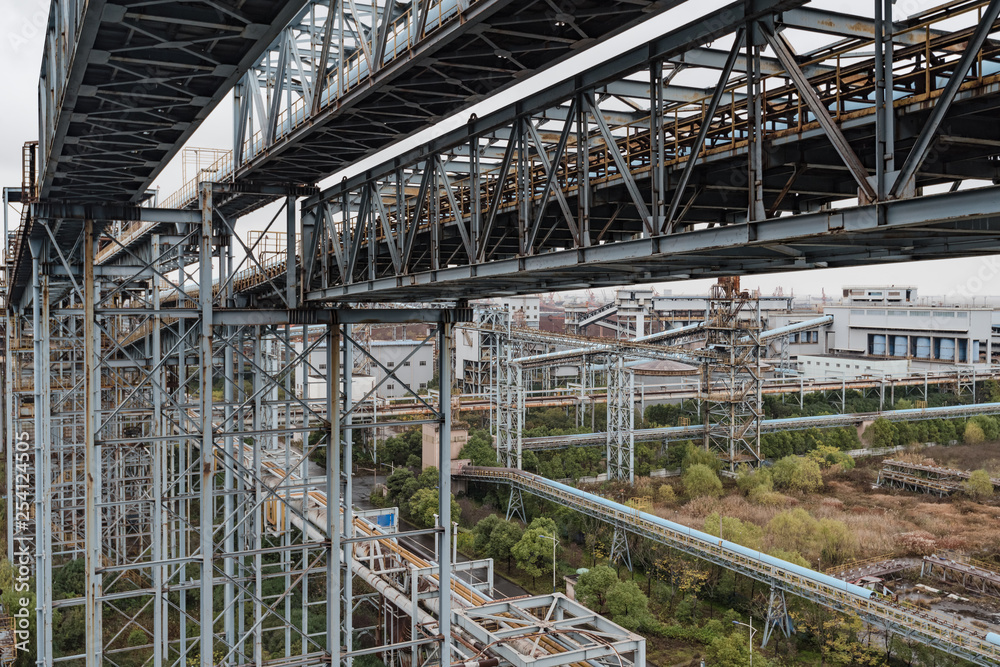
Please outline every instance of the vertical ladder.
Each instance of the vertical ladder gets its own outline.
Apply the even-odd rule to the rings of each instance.
[[[37,192],[36,187],[37,155],[38,141],[30,141],[24,143],[22,150],[22,202],[32,202],[36,200]]]

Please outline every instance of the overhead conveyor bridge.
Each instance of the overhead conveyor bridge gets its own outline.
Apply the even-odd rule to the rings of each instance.
[[[761,434],[811,429],[856,426],[878,419],[885,419],[892,422],[921,421],[935,419],[967,418],[978,415],[1000,415],[1000,403],[981,404],[919,409],[893,410],[878,412],[812,416],[761,420]],[[552,450],[580,446],[605,446],[607,433],[592,433],[557,436],[546,436],[523,438],[523,448],[529,450]],[[700,438],[704,432],[704,425],[696,425],[640,429],[633,430],[634,441],[674,441]]]
[[[979,665],[992,666],[1000,662],[1000,635],[986,632],[953,618],[889,599],[869,590],[690,528],[575,488],[515,469],[465,466],[453,471],[453,476],[466,480],[508,484],[520,490],[588,515],[643,538],[649,539],[770,585],[773,589],[807,599],[902,635],[919,638],[923,642]],[[769,628],[789,621],[784,616],[787,612],[782,604],[781,618],[768,618]]]

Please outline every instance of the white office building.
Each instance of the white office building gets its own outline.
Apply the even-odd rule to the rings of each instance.
[[[376,391],[381,398],[398,398],[411,395],[406,387],[416,392],[426,390],[435,373],[435,355],[433,342],[429,341],[425,344],[418,340],[396,340],[392,341],[370,341],[370,351],[377,363],[371,364],[371,371],[379,385]],[[391,372],[393,376],[387,377]]]

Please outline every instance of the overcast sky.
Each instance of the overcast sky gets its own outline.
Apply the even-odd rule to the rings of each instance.
[[[838,294],[842,285],[863,283],[916,285],[922,295],[948,295],[960,301],[1000,294],[1000,256],[986,258],[904,263],[899,265],[849,269],[818,270],[745,277],[743,284],[769,294],[782,285],[787,293],[819,295],[823,288],[829,296]],[[0,126],[0,185],[20,186],[20,152],[23,141],[37,139],[37,82],[48,4],[47,0],[0,0],[5,19],[0,42],[0,63],[4,72],[7,96]],[[502,102],[485,102],[398,146],[398,151],[424,141],[427,137],[465,123],[471,112],[484,113],[586,66],[695,18],[695,11],[706,14],[727,2],[723,0],[699,0],[652,20],[628,33],[577,56],[556,68],[556,73],[522,83],[505,94]],[[226,98],[187,145],[231,149],[231,98]],[[182,185],[179,160],[165,169],[156,183],[163,199]],[[871,16],[870,1],[831,0],[811,4],[818,7],[843,10],[847,8]],[[702,280],[658,285],[675,293],[702,293],[712,281]],[[896,3],[897,12],[908,14],[933,6],[930,0],[906,0]],[[244,229],[262,227],[274,212],[259,212],[239,226]],[[340,177],[364,168],[364,162],[329,179],[328,183],[339,181]]]

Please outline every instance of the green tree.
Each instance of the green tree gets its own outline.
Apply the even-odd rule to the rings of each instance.
[[[985,470],[982,469],[971,472],[969,479],[962,483],[963,492],[969,497],[975,500],[983,500],[989,497],[993,494],[994,490],[989,473]]]
[[[719,667],[744,667],[750,663],[750,646],[746,637],[746,633],[734,632],[730,634],[718,636],[713,639],[707,648],[707,652],[711,665]],[[755,663],[759,664],[760,656],[755,656]]]
[[[391,502],[396,502],[398,498],[403,497],[404,491],[408,486],[415,483],[416,479],[412,471],[404,467],[399,467],[394,470],[386,480],[386,484]]]
[[[472,464],[476,466],[481,466],[494,467],[498,465],[497,454],[491,441],[485,433],[481,431],[471,436],[459,454],[459,459],[470,459]]]
[[[440,496],[438,489],[422,488],[415,493],[409,502],[410,515],[413,522],[420,526],[431,527],[435,525],[435,519],[434,515],[438,513]],[[461,511],[460,507],[452,494],[451,499],[451,521],[458,521]]]
[[[607,595],[612,586],[619,581],[619,577],[613,568],[607,565],[599,565],[580,575],[575,588],[576,597],[585,605],[592,610],[602,613],[607,600]]]
[[[692,498],[704,496],[721,496],[723,492],[722,484],[715,471],[706,465],[698,463],[689,467],[683,474],[683,483],[686,494]]]
[[[772,476],[775,486],[781,489],[805,492],[812,492],[821,487],[823,482],[819,465],[814,459],[798,456],[788,456],[776,462],[772,468]]]
[[[477,554],[486,554],[488,551],[488,546],[493,532],[503,521],[500,517],[494,514],[490,514],[473,527],[474,544],[474,548]]]
[[[985,415],[980,415],[972,418],[971,421],[977,424],[983,431],[985,440],[991,442],[1000,439],[1000,420],[993,416]]]
[[[405,464],[411,455],[420,457],[422,450],[422,429],[418,426],[411,429],[400,435],[387,438],[379,447],[379,461],[399,466]]]
[[[625,581],[616,581],[607,591],[606,598],[608,609],[616,623],[628,629],[636,630],[649,620],[650,616],[648,608],[648,599],[633,579]]]
[[[514,547],[521,539],[523,532],[520,526],[516,523],[508,521],[503,521],[492,530],[487,549],[487,554],[496,561],[502,561],[506,562],[509,570]]]
[[[863,437],[870,447],[875,448],[891,447],[897,444],[898,436],[898,431],[896,426],[891,422],[881,417],[877,419],[865,429]]]
[[[986,397],[986,402],[1000,402],[1000,382],[989,378],[984,384],[984,393]]]
[[[533,580],[545,572],[551,572],[553,544],[552,540],[545,537],[555,538],[556,528],[554,521],[550,519],[541,517],[534,520],[511,550],[513,556],[518,567],[532,576]]]

